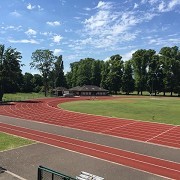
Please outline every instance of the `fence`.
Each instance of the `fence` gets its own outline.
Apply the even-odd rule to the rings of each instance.
[[[38,180],[76,180],[76,179],[66,175],[53,170],[42,166],[39,166],[38,169]]]

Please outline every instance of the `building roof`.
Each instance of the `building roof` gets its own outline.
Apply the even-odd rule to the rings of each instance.
[[[52,90],[54,91],[68,91],[68,89],[64,87],[56,87],[56,88]]]
[[[91,92],[95,91],[98,92],[96,91],[101,92],[108,92],[108,90],[102,88],[97,86],[91,85],[85,85],[81,87],[79,86],[69,89],[71,91],[90,91]]]

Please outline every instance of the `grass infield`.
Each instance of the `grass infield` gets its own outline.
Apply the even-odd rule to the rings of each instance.
[[[119,98],[112,100],[97,100],[81,101],[69,102],[61,104],[60,105],[62,108],[73,111],[92,114],[113,117],[132,119],[147,121],[164,123],[169,124],[180,125],[180,99],[178,98],[161,98],[152,97],[148,98]]]
[[[9,135],[5,133],[0,132],[0,151],[8,150],[16,148],[22,146],[34,143],[35,142],[22,138],[11,135]]]

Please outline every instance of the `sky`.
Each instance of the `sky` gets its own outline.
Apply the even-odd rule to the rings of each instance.
[[[21,63],[25,65],[21,68],[23,72],[37,73],[38,71],[30,68],[31,57],[32,53],[38,49],[50,49],[56,56],[63,55],[64,67],[65,72],[70,70],[70,63],[74,62],[87,57],[102,60],[107,60],[111,55],[119,54],[123,57],[123,61],[131,58],[132,53],[139,49],[154,49],[158,53],[161,48],[165,46],[180,46],[180,0],[114,0],[110,1],[88,0],[0,0],[0,44],[4,44],[6,48],[11,47],[22,53]]]

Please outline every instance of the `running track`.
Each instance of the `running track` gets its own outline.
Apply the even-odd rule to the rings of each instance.
[[[82,100],[88,100],[84,98],[62,99],[50,98],[52,99],[44,99],[10,104],[0,106],[0,114],[2,115],[14,117],[41,122],[83,130],[115,136],[123,138],[127,138],[150,143],[167,146],[174,148],[180,148],[180,127],[178,126],[169,125],[154,123],[136,121],[117,118],[112,118],[76,113],[57,108],[57,104],[69,101]],[[173,179],[179,179],[180,175],[180,165],[179,163],[156,158],[114,148],[98,144],[88,142],[66,137],[48,133],[6,124],[0,122],[0,131],[24,137],[55,146],[56,146],[70,150],[102,159],[119,164],[125,165],[134,168]]]
[[[20,118],[27,120],[32,120],[56,125],[60,126],[64,126],[77,129],[110,135],[118,137],[126,138],[155,144],[167,146],[175,148],[180,148],[180,126],[176,126],[172,125],[155,123],[145,122],[133,120],[129,120],[120,118],[111,118],[100,116],[91,115],[79,113],[72,112],[57,108],[57,104],[69,101],[87,100],[87,98],[52,98],[48,99],[45,99],[15,103],[7,105],[0,105],[0,114],[2,115]],[[108,97],[103,99],[109,99]]]

